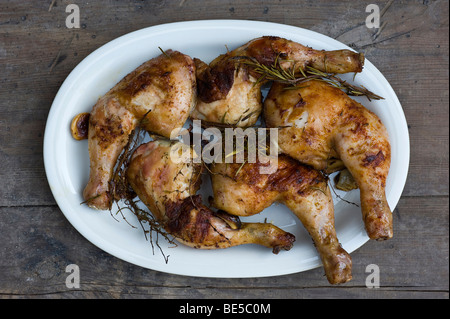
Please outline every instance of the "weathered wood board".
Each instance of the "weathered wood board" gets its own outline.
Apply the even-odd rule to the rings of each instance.
[[[449,268],[448,264],[449,126],[449,1],[404,0],[375,2],[382,8],[387,8],[381,20],[384,26],[379,34],[365,26],[366,6],[374,1],[276,0],[245,1],[193,0],[116,1],[16,1],[0,0],[0,159],[0,241],[0,296],[4,298],[212,298],[448,298]],[[370,242],[352,254],[354,262],[354,281],[337,288],[329,286],[320,269],[287,276],[249,279],[207,279],[176,276],[144,269],[126,263],[101,251],[86,240],[69,224],[56,205],[47,182],[43,162],[43,138],[47,116],[53,100],[61,84],[73,68],[91,52],[117,37],[138,29],[158,24],[199,19],[244,19],[282,23],[314,30],[334,38],[364,53],[369,60],[377,66],[394,88],[403,106],[409,126],[411,143],[411,162],[407,184],[402,198],[395,212],[396,234],[393,240],[380,243]],[[81,288],[73,292],[65,287],[65,266],[75,262],[81,269]],[[372,263],[379,265],[381,272],[381,289],[367,289],[365,285],[365,267]],[[74,2],[80,6],[81,29],[69,29],[65,27],[66,6]]]

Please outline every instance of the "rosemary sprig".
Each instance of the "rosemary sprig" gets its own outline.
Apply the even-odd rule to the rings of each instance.
[[[170,56],[160,47],[157,48],[162,52],[163,56],[164,55],[168,58],[170,58]]]
[[[286,69],[281,66],[281,62],[294,62],[289,60],[281,60],[278,55],[277,57],[272,65],[268,66],[261,63],[256,59],[248,56],[239,56],[233,58],[241,63],[251,67],[254,72],[260,75],[257,81],[259,83],[266,81],[273,81],[291,85],[288,89],[302,88],[305,86],[298,86],[298,84],[313,80],[320,80],[325,82],[334,87],[341,89],[351,96],[365,96],[370,100],[379,100],[384,98],[372,92],[363,86],[359,86],[351,84],[332,73],[324,72],[309,66],[304,69],[300,67],[296,68],[295,63],[291,63],[293,67]]]
[[[314,76],[319,77],[331,85],[342,90],[346,92],[347,95],[356,96],[366,96],[369,100],[380,100],[384,98],[370,91],[362,85],[358,86],[351,84],[344,80],[338,77],[333,74],[326,73],[318,70],[307,65],[307,73]]]
[[[286,70],[281,67],[279,57],[276,58],[274,62],[271,66],[267,66],[261,63],[254,58],[246,56],[238,56],[233,58],[243,64],[247,65],[253,69],[253,71],[262,76],[256,81],[259,83],[266,81],[275,81],[287,84],[295,85],[299,80],[295,75],[295,70]]]
[[[136,198],[136,194],[130,187],[126,174],[127,169],[131,160],[132,155],[137,148],[142,144],[145,132],[139,129],[138,129],[132,133],[130,138],[119,158],[113,173],[113,177],[110,183],[110,193],[112,193],[110,207],[111,207],[113,203],[116,203],[118,211],[126,221],[125,217],[123,214],[123,210],[129,210],[137,219],[144,233],[146,239],[150,242],[154,254],[155,249],[154,244],[157,246],[164,258],[167,264],[169,256],[165,255],[159,243],[160,235],[170,244],[174,246],[178,246],[170,234],[165,231],[164,225],[155,218],[152,213],[139,207],[140,200]],[[156,233],[156,239],[152,237]],[[110,212],[112,216],[112,212],[110,208]]]

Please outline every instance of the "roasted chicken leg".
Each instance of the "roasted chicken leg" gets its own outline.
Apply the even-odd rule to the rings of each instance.
[[[255,163],[237,164],[216,163],[211,168],[211,176],[214,194],[213,206],[234,215],[241,216],[249,216],[259,213],[277,201],[285,204],[300,220],[312,238],[322,260],[326,275],[330,283],[335,284],[348,282],[352,277],[351,273],[352,265],[350,255],[339,245],[334,225],[334,206],[326,178],[318,171],[308,166],[303,165],[297,161],[285,155],[279,155],[278,160],[278,168],[274,174],[260,174],[260,167],[267,164]]]
[[[194,248],[209,249],[225,248],[245,244],[257,244],[272,248],[274,253],[278,253],[281,249],[288,250],[292,247],[294,236],[269,223],[240,223],[239,219],[224,212],[214,212],[202,203],[201,195],[195,195],[200,185],[200,175],[202,164],[195,164],[188,160],[190,156],[195,156],[191,148],[186,157],[186,152],[181,152],[180,142],[154,141],[139,147],[133,155],[127,173],[129,183],[142,201],[170,234],[175,237],[177,241]]]
[[[232,51],[218,57],[208,65],[200,60],[196,59],[199,99],[198,104],[192,114],[192,118],[208,122],[243,127],[252,126],[257,121],[262,109],[261,87],[265,82],[261,75],[254,72],[251,67],[242,62],[252,59],[266,67],[271,67],[277,61],[284,70],[298,70],[310,66],[325,72],[335,73],[362,72],[364,60],[364,55],[347,50],[327,51],[319,51],[279,37],[267,36],[255,39]]]
[[[90,175],[88,183],[84,190],[83,195],[88,206],[102,210],[110,208],[111,202],[110,182],[117,158],[127,143],[131,133],[138,125],[148,131],[167,137],[174,135],[181,129],[195,105],[196,99],[196,89],[195,66],[191,58],[179,52],[168,50],[162,55],[143,64],[123,79],[95,104],[89,118],[88,138],[90,161]]]
[[[284,84],[274,83],[265,102],[264,114],[267,127],[279,127],[279,146],[283,152],[304,163],[310,165],[319,170],[326,170],[329,158],[337,158],[341,160],[354,178],[360,190],[362,214],[368,236],[372,239],[381,240],[393,237],[392,214],[386,199],[385,190],[387,178],[390,166],[391,152],[388,134],[380,119],[376,115],[354,100],[348,97],[344,92],[321,81],[312,80],[300,85],[295,89],[286,90]]]

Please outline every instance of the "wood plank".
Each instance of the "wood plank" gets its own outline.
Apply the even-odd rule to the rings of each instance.
[[[448,298],[448,199],[449,135],[448,52],[449,2],[440,0],[418,1],[414,0],[394,1],[381,20],[388,23],[374,40],[374,31],[365,28],[366,8],[373,0],[355,1],[241,0],[179,0],[92,2],[80,3],[82,29],[65,28],[65,8],[69,1],[28,1],[0,0],[0,166],[0,217],[0,238],[4,244],[0,249],[0,298],[56,297],[75,298],[85,297],[142,298],[425,298]],[[67,221],[56,206],[46,181],[42,157],[43,137],[47,115],[57,91],[71,70],[90,53],[102,45],[131,31],[158,24],[199,19],[247,19],[283,23],[311,29],[333,37],[365,53],[368,59],[378,67],[392,85],[402,104],[409,124],[411,141],[411,165],[404,196],[395,212],[395,238],[383,243],[369,242],[352,254],[354,265],[354,281],[337,288],[328,285],[321,269],[280,277],[244,279],[223,279],[193,278],[166,274],[133,266],[103,252],[85,240]],[[82,274],[82,288],[76,292],[65,288],[65,266],[71,263],[79,264]],[[367,264],[378,264],[381,272],[381,289],[367,289],[365,285]],[[388,0],[378,2],[381,9]]]
[[[21,207],[1,208],[0,240],[4,243],[0,248],[0,269],[2,273],[0,280],[0,297],[83,298],[289,298],[448,298],[449,269],[448,265],[449,239],[448,224],[449,197],[425,198],[403,198],[394,214],[395,236],[392,240],[384,242],[369,242],[352,254],[354,280],[337,288],[329,286],[321,268],[285,276],[262,278],[233,279],[192,278],[148,270],[122,261],[98,249],[81,236],[68,222],[57,207]],[[76,263],[80,268],[81,288],[73,292],[65,286],[66,277],[65,266]],[[381,289],[369,289],[365,287],[366,268],[371,263],[380,267]]]

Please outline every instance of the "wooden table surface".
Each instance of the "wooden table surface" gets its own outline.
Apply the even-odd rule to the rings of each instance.
[[[291,0],[240,0],[66,1],[16,1],[0,0],[0,243],[0,297],[5,298],[449,298],[449,292],[449,43],[449,2],[430,0],[361,1]],[[90,53],[104,44],[120,36],[145,27],[171,22],[201,19],[240,19],[275,22],[311,29],[332,37],[362,52],[386,77],[398,95],[407,118],[411,143],[411,161],[407,183],[402,197],[394,212],[395,238],[385,242],[369,242],[352,253],[354,278],[351,282],[337,287],[328,284],[321,268],[295,274],[268,278],[228,279],[192,278],[153,271],[127,263],[104,252],[82,237],[66,219],[56,204],[48,185],[43,162],[43,138],[47,116],[56,93],[72,69]],[[366,6],[375,2],[384,12],[381,22],[384,26],[377,36],[365,26]],[[80,289],[68,289],[65,284],[68,273],[64,270],[68,264],[77,264],[82,272]],[[65,22],[67,15],[65,8],[75,2],[80,8],[80,29],[67,29]],[[366,288],[366,267],[371,263],[380,267],[380,289]]]

